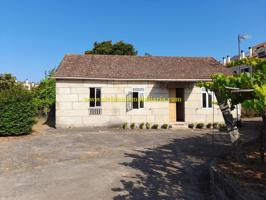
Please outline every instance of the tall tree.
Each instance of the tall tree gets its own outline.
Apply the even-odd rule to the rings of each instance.
[[[16,84],[16,78],[10,74],[8,73],[6,74],[0,74],[0,92],[6,90],[13,88]]]
[[[113,44],[112,41],[104,41],[102,42],[95,42],[93,46],[92,50],[89,50],[85,51],[85,54],[93,54],[110,55],[137,55],[137,52],[132,44],[126,43],[122,41],[119,41]]]

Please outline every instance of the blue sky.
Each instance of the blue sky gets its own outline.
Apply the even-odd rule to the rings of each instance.
[[[81,54],[86,50],[91,48],[94,41],[111,40],[116,41],[121,40],[134,44],[140,55],[147,52],[153,55],[174,56],[212,56],[219,59],[227,55],[233,55],[237,53],[237,33],[249,33],[252,37],[241,44],[243,50],[254,44],[266,41],[266,0],[140,0],[48,0],[0,0],[0,73],[11,72],[20,80],[28,79],[32,81],[38,81],[44,76],[44,72],[58,66],[65,53]]]

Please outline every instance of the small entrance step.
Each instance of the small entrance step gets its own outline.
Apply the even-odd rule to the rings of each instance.
[[[172,127],[172,129],[187,129],[188,127],[188,123],[184,122],[173,122],[175,123],[170,123],[170,124]]]

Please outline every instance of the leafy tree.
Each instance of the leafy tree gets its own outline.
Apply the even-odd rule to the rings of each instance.
[[[92,50],[85,51],[85,54],[92,54],[111,55],[137,55],[137,52],[132,44],[126,43],[122,41],[119,41],[113,44],[112,41],[104,41],[102,42],[95,42]]]
[[[40,115],[45,115],[45,116],[50,112],[51,108],[51,107],[55,105],[55,94],[56,96],[55,89],[55,79],[53,79],[53,76],[55,71],[54,69],[50,71],[49,72],[36,88],[33,89],[34,98],[34,102],[37,108],[39,116]]]
[[[223,114],[228,131],[231,137],[232,142],[238,142],[239,136],[238,130],[236,126],[236,122],[233,118],[231,111],[236,107],[234,106],[241,103],[246,108],[254,110],[260,114],[263,120],[263,125],[260,132],[261,149],[261,153],[262,161],[264,160],[264,147],[263,142],[264,138],[264,130],[266,130],[266,60],[261,59],[257,59],[257,62],[252,63],[254,70],[252,74],[248,73],[243,73],[239,75],[230,76],[226,76],[222,74],[217,74],[212,77],[212,82],[207,82],[198,84],[199,86],[204,87],[215,92],[218,104]]]
[[[0,92],[6,90],[13,88],[16,84],[16,78],[10,74],[8,73],[6,74],[0,74]]]

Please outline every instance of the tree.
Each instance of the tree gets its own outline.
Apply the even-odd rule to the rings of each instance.
[[[33,89],[34,101],[35,105],[36,105],[38,112],[39,115],[43,115],[47,116],[51,110],[52,108],[52,111],[55,104],[55,94],[56,96],[55,89],[55,79],[53,79],[53,76],[55,71],[54,69],[50,71],[49,72],[36,88]]]
[[[85,54],[92,54],[111,55],[137,55],[137,52],[132,44],[126,43],[122,41],[119,41],[114,44],[113,45],[112,41],[104,41],[102,42],[95,42],[92,50],[89,50],[85,51]]]
[[[13,88],[16,84],[16,78],[9,73],[5,74],[0,74],[0,92],[6,90]]]
[[[252,63],[254,60],[253,67],[253,73],[243,73],[239,75],[227,76],[221,74],[217,74],[212,77],[212,82],[199,83],[199,85],[208,89],[214,91],[217,98],[218,104],[223,114],[228,131],[231,137],[232,142],[236,142],[239,138],[239,134],[236,125],[236,120],[233,119],[231,112],[235,107],[235,105],[240,104],[240,103],[244,106],[249,109],[253,109],[261,115],[263,124],[261,128],[260,135],[260,139],[261,145],[260,149],[262,162],[264,159],[264,132],[266,129],[266,60],[261,59],[257,59],[256,63],[253,58]],[[247,58],[244,62],[250,62]]]

